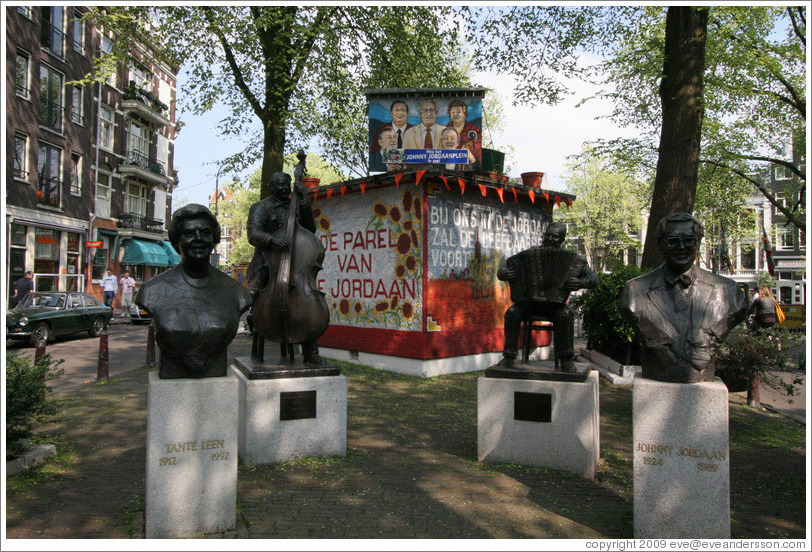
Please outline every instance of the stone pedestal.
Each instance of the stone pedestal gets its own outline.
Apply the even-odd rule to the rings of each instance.
[[[239,384],[235,376],[194,379],[160,379],[155,371],[149,374],[148,409],[145,529],[147,538],[168,538],[187,537],[229,530],[236,528],[236,507],[238,411]]]
[[[231,368],[232,372],[239,381],[239,452],[242,464],[249,466],[278,463],[306,457],[325,457],[346,454],[347,430],[347,381],[345,375],[324,375],[250,378],[251,374],[246,365],[251,361],[239,357]]]
[[[636,377],[633,389],[634,528],[635,538],[730,539],[729,433],[728,428],[728,390],[718,378],[713,382],[683,384],[662,382]]]
[[[546,467],[576,473],[590,480],[594,480],[599,454],[599,413],[598,372],[588,371],[582,381],[558,381],[554,379],[535,379],[496,377],[482,377],[478,379],[478,459],[484,462],[505,462]]]

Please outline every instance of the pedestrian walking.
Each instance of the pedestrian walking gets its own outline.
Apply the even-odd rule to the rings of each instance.
[[[102,277],[100,284],[104,293],[104,304],[112,308],[114,300],[117,294],[117,280],[113,273],[111,268],[108,268],[105,276]]]
[[[122,312],[120,317],[130,316],[130,309],[133,303],[133,298],[135,290],[136,284],[135,280],[130,276],[128,271],[125,270],[122,277],[119,281],[119,285],[121,290],[121,302]]]
[[[14,293],[9,303],[9,308],[13,308],[22,301],[29,292],[33,291],[34,286],[33,281],[34,273],[30,270],[25,272],[24,276],[15,281],[14,288]]]

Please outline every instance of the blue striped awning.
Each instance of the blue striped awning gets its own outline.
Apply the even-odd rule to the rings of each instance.
[[[139,265],[161,267],[165,267],[170,266],[170,261],[163,247],[157,243],[133,239],[131,239],[124,244],[124,254],[121,265]]]
[[[169,263],[169,266],[174,266],[180,263],[182,257],[178,254],[169,241],[163,241],[158,243],[164,250],[167,255]]]

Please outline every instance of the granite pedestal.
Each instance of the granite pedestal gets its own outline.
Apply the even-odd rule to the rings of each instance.
[[[728,428],[728,390],[718,377],[714,382],[692,383],[669,383],[636,377],[633,387],[634,537],[639,538],[676,538],[729,539],[730,533],[729,435]]]
[[[478,378],[478,457],[480,462],[503,462],[546,467],[576,473],[590,480],[594,480],[599,454],[599,413],[598,372],[590,371],[586,363],[577,363],[577,373],[555,372],[551,369],[539,370],[532,379],[519,368],[487,370],[485,377]],[[546,379],[543,372],[550,372]]]
[[[231,370],[239,382],[239,450],[241,462],[248,466],[279,463],[306,457],[346,456],[347,429],[347,380],[336,367],[314,368],[297,368],[277,370],[257,370],[251,359],[236,358]]]
[[[225,531],[236,528],[236,507],[238,412],[239,383],[235,376],[194,379],[160,379],[155,371],[149,374],[148,400],[145,531],[147,538],[178,538]]]

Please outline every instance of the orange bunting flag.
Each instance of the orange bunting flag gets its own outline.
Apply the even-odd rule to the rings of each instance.
[[[424,170],[417,170],[416,172],[416,176],[415,185],[418,185],[423,175],[426,171]]]
[[[346,184],[340,187],[341,196],[343,197],[347,188]]]
[[[315,201],[318,197],[318,188],[315,188],[313,191],[313,201]]]
[[[439,177],[443,182],[445,186],[449,191],[450,189],[450,188],[448,184],[447,179],[446,177],[441,175]]]
[[[570,208],[572,204],[572,200],[571,198],[567,198],[566,200],[566,204],[567,208]]]
[[[556,195],[554,198],[557,206],[560,208],[561,198],[559,195]]]
[[[503,190],[504,189],[498,188],[497,187],[496,191],[502,203],[504,203]]]
[[[544,198],[547,203],[551,203],[550,202],[549,194],[545,192],[546,193],[543,193]]]
[[[484,185],[480,184],[478,185],[481,192],[482,196],[486,196],[487,192],[487,188]]]
[[[399,183],[403,175],[404,174],[400,173],[394,176],[395,184],[396,182],[396,187],[399,187]]]
[[[330,198],[332,195],[333,190],[332,189],[328,189],[326,192],[326,199],[330,199]]]
[[[366,185],[366,181],[361,181],[360,184],[360,188],[363,195],[365,192]]]
[[[461,193],[461,195],[464,195],[465,187],[465,181],[460,177],[458,177],[458,182],[460,187]]]
[[[535,193],[533,190],[529,190],[528,193],[529,196],[531,200],[531,203],[534,203],[535,199]]]
[[[513,188],[512,189],[515,201],[518,203],[518,195],[517,190],[515,187]]]

